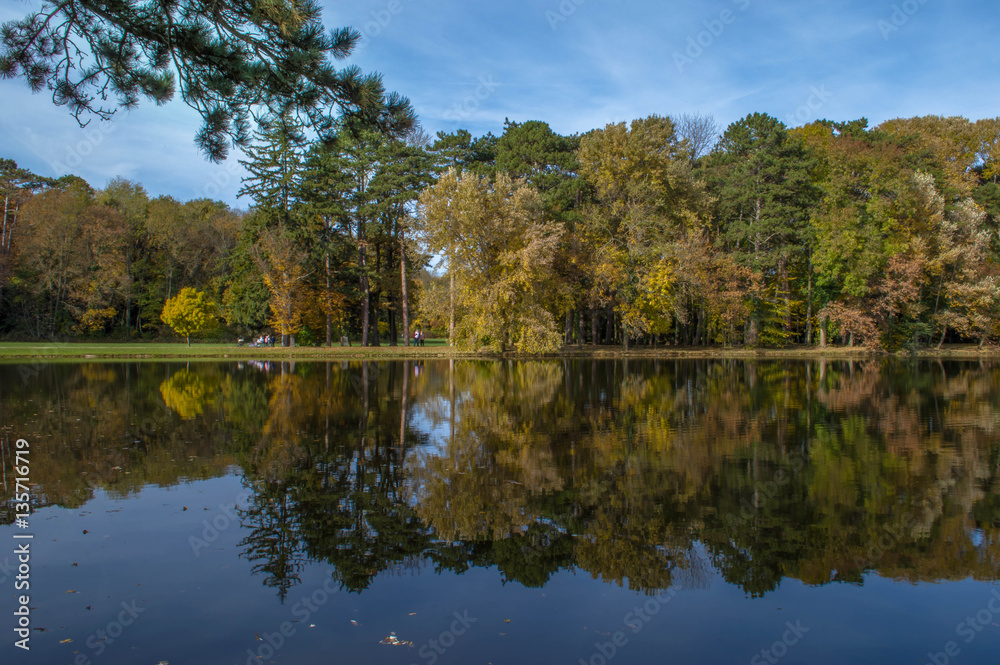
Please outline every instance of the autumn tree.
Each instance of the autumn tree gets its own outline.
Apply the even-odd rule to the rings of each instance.
[[[271,312],[271,323],[282,337],[282,346],[295,346],[295,336],[302,328],[306,305],[305,298],[307,273],[305,267],[306,254],[287,231],[265,229],[261,234],[256,247],[256,259],[263,276],[263,280],[270,293],[269,307]]]
[[[215,304],[208,298],[207,294],[190,287],[185,287],[174,297],[167,301],[161,314],[161,320],[172,328],[179,334],[185,337],[190,348],[190,336],[200,334],[210,331],[217,325],[216,310]]]
[[[2,302],[3,290],[13,274],[16,249],[15,234],[18,224],[18,219],[21,208],[34,192],[51,183],[49,179],[37,176],[26,170],[18,167],[13,160],[0,158],[0,195],[3,199],[2,225],[0,225],[0,302]]]
[[[631,338],[644,333],[659,332],[649,314],[648,296],[659,294],[654,309],[662,310],[670,306],[667,301],[670,265],[663,260],[665,248],[699,224],[704,205],[703,187],[693,178],[688,152],[668,117],[651,116],[628,124],[612,124],[583,136],[579,148],[580,173],[594,189],[594,201],[585,208],[583,230],[594,253],[591,301],[596,305],[612,307],[620,323],[623,344],[627,347]]]
[[[453,245],[457,250],[450,268],[458,277],[460,286],[458,298],[466,312],[456,329],[456,337],[465,344],[503,352],[514,349],[522,353],[549,351],[559,347],[560,340],[552,314],[545,306],[555,286],[552,269],[552,256],[559,242],[561,229],[545,218],[539,193],[522,181],[515,181],[505,174],[486,179],[469,174],[462,176],[451,170],[420,198],[428,245],[436,252]]]

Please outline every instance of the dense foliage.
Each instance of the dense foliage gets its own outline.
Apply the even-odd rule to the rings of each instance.
[[[220,306],[228,337],[271,330],[288,343],[330,343],[344,335],[370,345],[408,340],[416,326],[470,348],[525,352],[549,351],[564,344],[737,345],[764,346],[841,344],[891,350],[962,341],[986,345],[1000,336],[1000,161],[1000,120],[929,117],[892,120],[870,129],[865,121],[820,121],[792,130],[767,115],[754,113],[726,128],[709,150],[705,135],[711,119],[653,116],[572,136],[558,136],[545,122],[508,122],[501,137],[440,132],[433,144],[420,129],[391,133],[369,119],[344,116],[319,140],[296,113],[281,112],[262,121],[245,161],[249,173],[241,193],[254,202],[250,213],[238,213],[216,202],[150,198],[140,185],[117,178],[98,191],[72,175],[52,182],[0,161],[4,214],[0,261],[0,303],[4,335],[59,339],[78,335],[151,336],[168,333],[158,320],[165,301],[187,286],[203,291]]]

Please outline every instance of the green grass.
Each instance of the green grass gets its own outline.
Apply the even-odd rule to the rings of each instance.
[[[289,359],[379,359],[491,357],[493,355],[449,348],[445,339],[428,339],[424,347],[363,347],[356,345],[349,347],[239,347],[234,343],[193,343],[189,348],[185,343],[143,342],[77,342],[63,343],[41,342],[0,342],[0,361],[31,359],[57,360],[62,359]],[[825,349],[798,347],[784,349],[706,348],[632,347],[626,356],[638,358],[662,358],[683,357],[706,358],[740,358],[757,357],[780,358],[841,357],[863,357],[869,354],[857,348],[831,347]],[[950,345],[938,352],[932,349],[919,352],[917,356],[937,358],[995,358],[998,354],[996,347],[980,352],[976,345]],[[625,356],[619,346],[582,347],[570,346],[553,355],[561,357],[616,358]]]
[[[56,343],[36,342],[0,342],[0,359],[119,358],[231,358],[239,359],[276,358],[418,357],[465,356],[473,354],[457,352],[447,346],[446,340],[427,340],[425,347],[363,347],[356,345],[349,347],[263,347],[238,346],[234,343],[192,343],[189,348],[185,343],[141,342],[107,342],[103,343],[85,342]]]

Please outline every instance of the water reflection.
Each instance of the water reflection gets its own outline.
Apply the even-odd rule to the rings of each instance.
[[[713,570],[751,595],[765,595],[789,577],[811,584],[862,583],[866,572],[912,581],[1000,578],[1000,442],[1000,369],[992,363],[880,361],[617,361],[111,364],[49,365],[24,380],[14,366],[1,367],[3,432],[34,439],[32,472],[39,504],[79,507],[99,488],[123,497],[149,484],[166,485],[240,470],[252,497],[241,513],[245,536],[240,546],[255,575],[284,599],[308,561],[327,561],[342,588],[360,593],[378,576],[427,565],[460,573],[470,568],[496,566],[509,581],[540,588],[559,570],[571,569],[649,594],[680,584],[699,587]],[[14,515],[5,501],[1,523],[10,524]]]

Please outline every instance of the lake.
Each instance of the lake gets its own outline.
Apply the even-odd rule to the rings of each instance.
[[[996,361],[812,360],[619,360],[320,362],[65,363],[0,365],[4,500],[0,520],[0,587],[4,597],[0,662],[63,664],[442,664],[809,663],[994,663],[1000,644],[1000,366]],[[18,439],[30,459],[31,513],[19,526],[16,497]],[[29,595],[30,652],[16,647],[21,595]],[[17,546],[30,543],[30,573],[19,576]]]

